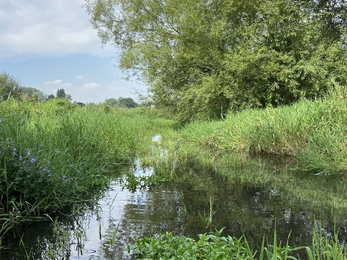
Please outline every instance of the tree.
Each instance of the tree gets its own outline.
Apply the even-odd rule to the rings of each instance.
[[[36,95],[37,100],[40,102],[46,101],[47,99],[47,95],[45,94],[40,90],[35,88],[29,87],[23,87],[22,90],[22,92],[26,94],[27,96],[31,98],[35,96]]]
[[[56,95],[57,98],[66,98],[66,94],[64,89],[58,89]]]
[[[49,96],[48,94],[47,100],[54,99],[56,97],[52,94],[50,94]]]
[[[21,95],[23,88],[19,82],[12,76],[11,76],[5,72],[1,72],[0,77],[0,90],[1,100],[6,100],[10,97],[12,97],[18,100]]]
[[[103,44],[110,41],[121,50],[119,66],[131,76],[135,76],[149,86],[156,107],[168,107],[183,120],[194,118],[219,117],[231,109],[237,110],[246,107],[264,107],[290,104],[303,97],[310,98],[321,96],[333,87],[331,77],[341,84],[347,84],[346,53],[346,13],[346,1],[310,0],[252,0],[248,1],[220,0],[166,0],[86,0],[86,8],[91,16],[91,22],[98,31]]]
[[[118,105],[118,100],[114,98],[108,98],[110,99],[105,99],[104,103],[107,105],[109,105],[111,107],[117,107]]]
[[[124,98],[120,97],[118,100],[118,106],[121,107],[134,108],[138,107],[138,104],[131,98]]]

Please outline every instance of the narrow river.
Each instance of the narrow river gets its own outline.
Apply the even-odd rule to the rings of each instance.
[[[251,163],[241,169],[225,165],[222,170],[200,165],[192,160],[188,160],[186,165],[177,170],[186,173],[184,180],[166,182],[152,189],[144,188],[132,190],[123,187],[120,181],[125,179],[124,175],[112,178],[111,185],[103,194],[95,207],[76,216],[60,216],[56,226],[51,221],[28,224],[13,231],[3,242],[4,249],[0,251],[0,259],[26,259],[27,254],[32,259],[131,259],[126,247],[133,245],[135,239],[144,236],[157,236],[161,233],[171,232],[175,235],[182,235],[194,238],[200,233],[204,233],[224,228],[222,235],[240,237],[244,235],[255,250],[260,247],[265,233],[271,243],[275,227],[279,239],[285,245],[290,231],[289,245],[294,246],[312,244],[312,229],[321,230],[324,235],[331,236],[335,230],[339,232],[340,239],[345,239],[347,224],[347,197],[345,190],[345,180],[340,176],[331,177],[300,173],[291,171],[285,161],[275,162],[270,158],[253,158]],[[140,161],[135,161],[134,167],[127,167],[124,171],[132,170],[136,176],[149,176],[155,172],[153,168],[139,168]],[[52,236],[57,230],[61,231],[60,236]],[[209,225],[207,219],[212,220]]]

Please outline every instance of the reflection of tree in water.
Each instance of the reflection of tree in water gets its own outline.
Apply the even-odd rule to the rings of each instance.
[[[152,191],[138,191],[128,196],[124,206],[120,206],[123,213],[122,221],[117,218],[108,217],[106,224],[106,232],[102,233],[101,240],[101,258],[112,259],[120,259],[126,256],[125,251],[128,245],[133,245],[134,239],[146,236],[155,236],[161,233],[171,232],[175,235],[197,238],[197,234],[204,233],[225,227],[222,235],[228,235],[239,237],[244,234],[255,250],[261,245],[264,233],[268,236],[269,242],[272,243],[275,223],[278,237],[284,244],[291,230],[290,246],[305,245],[311,245],[312,231],[315,226],[318,230],[320,221],[322,224],[324,235],[334,234],[334,224],[341,237],[346,233],[346,208],[347,194],[344,186],[345,182],[338,178],[325,177],[285,171],[266,161],[241,169],[226,167],[220,167],[215,170],[210,167],[194,164],[179,165],[175,173],[181,180],[163,184]],[[0,259],[16,259],[23,254],[18,246],[20,238],[24,232],[23,239],[28,251],[31,250],[33,259],[40,259],[48,243],[58,243],[57,237],[52,237],[52,222],[46,222],[19,227],[3,243],[9,246],[11,250],[0,250]],[[76,236],[76,229],[89,228],[89,223],[93,216],[100,222],[107,217],[106,213],[94,208],[90,214],[86,214],[77,221],[71,219],[61,220],[61,225],[70,232],[72,237]],[[202,221],[200,215],[208,214],[210,210],[210,197],[213,197],[213,209],[216,213],[213,217],[212,225],[206,229],[206,223]],[[119,230],[112,248],[110,242],[119,222]],[[77,244],[71,244],[73,251]],[[81,244],[85,243],[82,236]]]
[[[288,181],[288,172],[278,172],[274,174],[273,168],[265,168],[259,171],[253,168],[243,169],[242,174],[247,177],[256,174],[259,181],[252,179],[248,182],[239,178],[229,179],[217,174],[210,168],[193,165],[179,168],[182,172],[187,173],[182,181],[164,184],[151,192],[135,192],[123,209],[124,213],[115,244],[111,253],[109,242],[118,223],[110,218],[108,230],[103,238],[104,243],[102,249],[106,257],[117,254],[118,258],[123,256],[120,249],[133,244],[135,239],[144,236],[156,236],[161,233],[171,232],[175,235],[197,238],[197,234],[204,233],[225,227],[222,234],[238,237],[245,236],[255,250],[261,245],[265,233],[270,243],[273,243],[273,236],[275,225],[278,239],[285,245],[290,231],[291,235],[289,242],[291,246],[306,245],[312,245],[312,231],[315,223],[321,221],[325,234],[334,234],[334,219],[331,207],[322,208],[312,207],[320,203],[316,201],[312,205],[307,201],[300,201],[306,196],[298,194],[294,195],[292,191],[300,187],[296,182],[306,180],[302,176],[296,177],[292,175],[292,180]],[[210,197],[214,198],[213,209],[216,213],[213,217],[212,225],[208,228],[199,216],[210,211]],[[345,226],[343,211],[335,216],[337,230],[344,230]],[[319,178],[309,180],[311,184],[310,189],[320,189],[327,184],[318,184]],[[272,173],[271,179],[268,172]]]

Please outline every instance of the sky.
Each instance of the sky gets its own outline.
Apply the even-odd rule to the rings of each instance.
[[[102,46],[101,42],[89,21],[90,17],[83,8],[84,0],[37,0],[33,1],[21,0],[0,0],[0,72],[6,72],[19,81],[23,87],[33,87],[41,90],[46,94],[56,94],[57,89],[63,88],[67,94],[71,95],[73,101],[88,103],[92,102],[97,103],[103,102],[107,98],[131,97],[136,100],[135,90],[146,91],[146,86],[135,80],[127,81],[123,79],[124,75],[117,67],[117,49],[110,45]]]

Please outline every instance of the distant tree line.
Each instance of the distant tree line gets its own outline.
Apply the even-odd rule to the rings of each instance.
[[[17,80],[12,76],[5,72],[1,72],[0,77],[0,92],[1,100],[6,100],[11,97],[15,99],[22,100],[28,100],[32,99],[41,102],[56,98],[67,98],[71,102],[72,98],[70,94],[66,94],[64,89],[58,89],[56,95],[56,96],[52,94],[48,95],[38,89],[30,87],[23,87],[18,80]]]
[[[122,107],[131,108],[135,108],[139,106],[139,104],[137,103],[131,98],[130,97],[128,98],[119,97],[118,99],[112,98],[106,99],[103,103],[112,107]]]
[[[6,100],[12,97],[13,98],[19,100],[32,100],[42,102],[57,98],[58,99],[68,99],[70,102],[72,99],[71,95],[66,93],[64,89],[58,89],[55,96],[52,94],[48,95],[38,89],[30,87],[23,87],[17,79],[5,72],[0,73],[0,100]],[[103,103],[111,107],[118,107],[135,108],[139,106],[131,97],[127,98],[119,97],[118,99],[112,98],[106,99]],[[79,102],[76,104],[82,106],[86,104]],[[97,105],[94,103],[89,103],[89,105]]]

